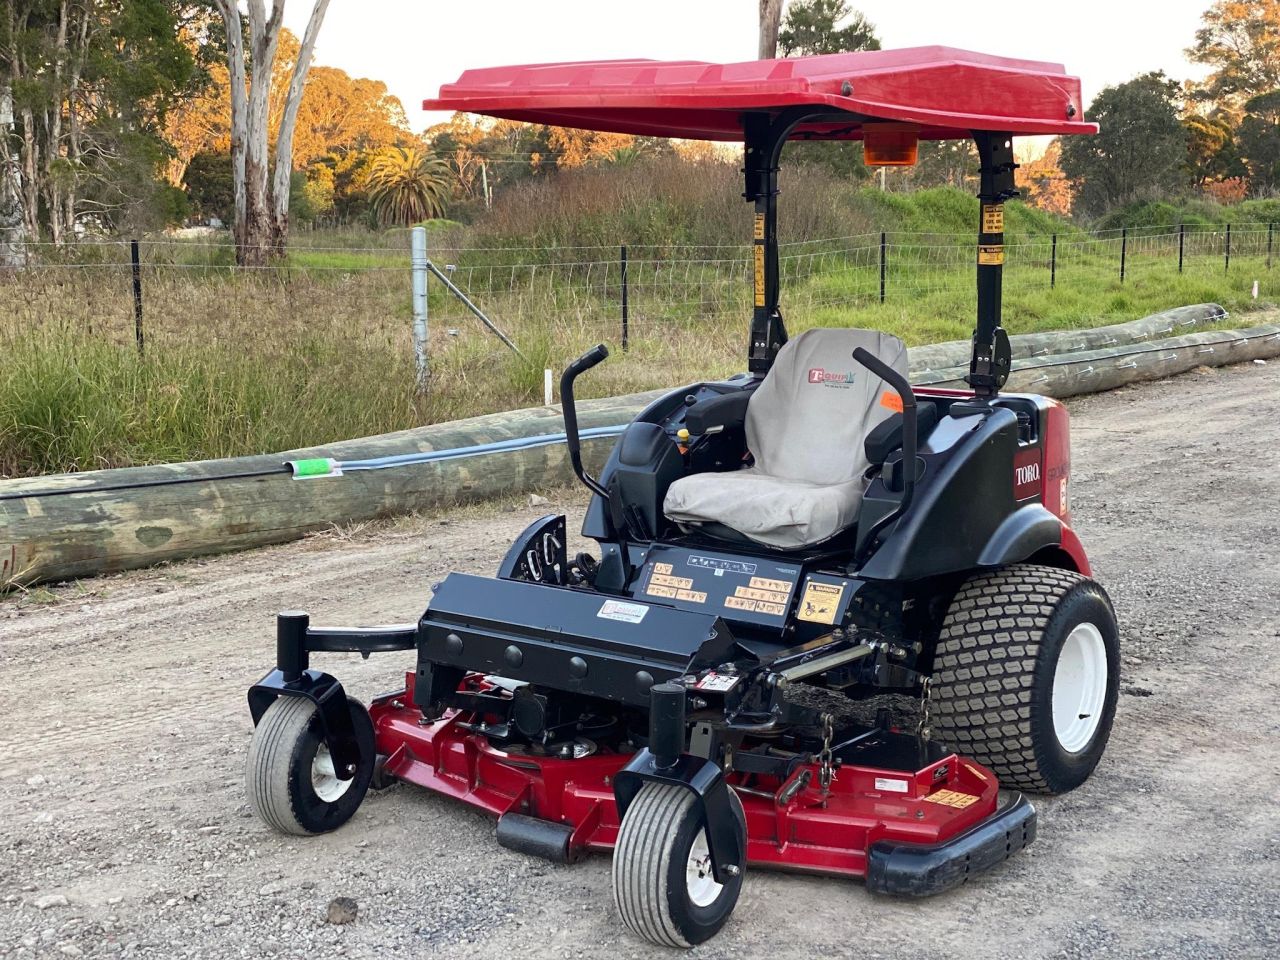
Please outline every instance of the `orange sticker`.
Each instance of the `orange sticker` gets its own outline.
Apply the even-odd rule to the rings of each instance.
[[[887,391],[881,394],[880,405],[898,413],[902,413],[904,408],[902,399],[898,394]]]

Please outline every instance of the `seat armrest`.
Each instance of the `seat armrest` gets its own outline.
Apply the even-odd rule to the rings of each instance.
[[[864,451],[870,464],[874,466],[882,465],[893,451],[901,448],[903,439],[903,413],[896,413],[881,422],[867,434],[864,443]],[[920,401],[917,407],[917,434],[918,442],[922,443],[936,426],[939,419],[939,412],[936,404],[928,401]]]
[[[747,409],[752,393],[748,391],[739,391],[698,401],[686,411],[685,424],[692,435],[703,435],[724,430],[743,427]]]

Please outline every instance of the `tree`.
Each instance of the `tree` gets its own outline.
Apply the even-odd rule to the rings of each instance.
[[[1191,60],[1214,68],[1198,98],[1214,100],[1221,106],[1237,109],[1245,100],[1280,87],[1280,0],[1218,0],[1202,15],[1202,26],[1196,31],[1196,43],[1185,52]]]
[[[1192,183],[1202,188],[1211,182],[1240,177],[1246,170],[1239,156],[1235,126],[1225,111],[1215,110],[1207,115],[1189,113],[1183,120],[1187,138],[1187,164]]]
[[[880,50],[880,43],[875,34],[875,27],[859,12],[853,10],[845,0],[798,0],[788,6],[781,30],[778,35],[778,44],[784,57],[837,53],[864,50]]]
[[[1273,190],[1280,187],[1280,88],[1249,99],[1244,106],[1246,114],[1240,127],[1239,135],[1240,149],[1249,170],[1249,184],[1254,192]]]
[[[271,13],[266,12],[265,0],[247,0],[248,50],[244,38],[244,19],[236,0],[214,0],[226,27],[231,109],[231,159],[235,187],[234,234],[237,264],[258,266],[282,254],[287,241],[290,184],[292,175],[293,136],[301,100],[318,33],[330,0],[315,0],[283,101],[276,142],[274,167],[268,179],[271,92],[273,71],[280,41],[285,0],[272,0]]]
[[[758,50],[757,59],[774,59],[777,55],[778,37],[783,0],[759,0],[759,11]]]
[[[1070,181],[1065,176],[1060,167],[1062,140],[1054,138],[1040,157],[1021,164],[1016,172],[1017,184],[1028,203],[1040,209],[1062,216],[1070,215],[1073,199],[1073,193]]]
[[[1098,136],[1069,138],[1062,148],[1061,167],[1077,190],[1073,211],[1088,216],[1098,216],[1113,206],[1145,196],[1165,196],[1176,193],[1186,182],[1187,137],[1179,117],[1179,87],[1161,72],[1153,72],[1102,91],[1093,102],[1087,114],[1102,127]]]
[[[171,198],[156,186],[156,172],[166,149],[160,133],[168,107],[190,86],[197,74],[196,60],[178,38],[185,23],[201,14],[182,0],[8,0],[0,17],[0,93],[10,93],[15,118],[3,152],[7,161],[15,148],[23,234],[31,238],[46,234],[57,245],[73,238],[79,217],[90,212],[103,224],[144,217],[139,207],[170,205]]]
[[[425,154],[416,148],[394,148],[377,157],[371,165],[368,177],[369,190],[375,213],[382,224],[407,226],[419,221],[443,215],[450,183],[449,169],[442,160]]]

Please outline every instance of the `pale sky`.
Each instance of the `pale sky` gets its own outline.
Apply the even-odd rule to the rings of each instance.
[[[430,116],[420,109],[421,101],[470,67],[569,60],[630,58],[689,59],[728,62],[755,58],[758,0],[645,0],[625,3],[602,0],[490,0],[444,3],[433,0],[332,0],[317,46],[316,63],[342,68],[352,75],[381,79],[404,104],[412,129],[419,131],[446,116]],[[1074,0],[1000,5],[976,0],[853,0],[852,6],[869,16],[885,48],[941,44],[995,54],[1064,63],[1070,72],[1082,78],[1086,103],[1103,87],[1161,68],[1177,79],[1203,75],[1203,69],[1186,61],[1183,54],[1211,0]],[[310,11],[310,0],[293,0],[286,9],[285,24],[300,37]]]

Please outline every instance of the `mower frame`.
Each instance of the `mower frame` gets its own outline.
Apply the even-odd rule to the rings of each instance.
[[[756,76],[740,90],[711,64],[691,81],[688,64],[569,64],[470,72],[426,106],[607,130],[743,139],[744,198],[752,204],[753,303],[745,375],[677,389],[650,404],[629,426],[596,478],[584,465],[576,416],[574,381],[609,355],[600,344],[566,366],[560,387],[572,471],[592,494],[581,532],[600,546],[600,558],[569,554],[565,516],[542,516],[514,541],[493,579],[453,573],[440,583],[418,623],[365,628],[314,627],[301,611],[277,616],[276,667],[248,692],[257,731],[289,729],[300,764],[327,751],[337,778],[356,792],[333,805],[315,804],[300,767],[283,774],[251,749],[250,792],[267,821],[297,833],[322,832],[350,817],[369,783],[413,782],[497,815],[500,844],[567,863],[591,850],[634,849],[633,818],[682,858],[700,829],[708,853],[687,866],[714,879],[717,900],[695,910],[627,852],[614,859],[615,901],[626,925],[654,942],[688,946],[713,934],[731,911],[746,863],[862,878],[875,892],[924,896],[948,889],[1017,852],[1036,837],[1035,808],[1017,791],[1001,802],[994,770],[932,738],[927,706],[935,680],[945,685],[940,724],[968,724],[973,746],[1003,764],[997,732],[973,731],[990,695],[1042,732],[1063,649],[1093,629],[1106,659],[1106,698],[1096,732],[1081,755],[1041,756],[1043,741],[1009,744],[1014,779],[1050,793],[1072,788],[1091,773],[1108,735],[1119,670],[1114,614],[1068,521],[1069,438],[1066,409],[1045,397],[999,393],[1010,372],[1010,345],[1001,323],[1005,201],[1016,195],[1013,133],[1089,133],[1097,128],[1076,119],[1079,86],[1054,66],[929,49],[750,65]],[[877,445],[856,525],[815,546],[794,551],[674,527],[661,511],[672,478],[742,463],[744,410],[789,337],[779,304],[778,176],[782,148],[791,139],[852,139],[879,131],[882,122],[932,137],[972,136],[980,159],[976,319],[966,391],[918,389],[864,348],[850,358],[896,393],[899,413]],[[338,679],[310,667],[311,653],[412,651],[418,658],[401,691],[376,698],[368,711],[348,699]],[[801,683],[864,696],[885,692],[919,695],[926,709],[914,729],[903,729],[887,707],[852,722],[793,695]],[[1015,89],[1025,115],[983,116],[955,90],[974,79]],[[893,107],[875,87],[896,70],[930,77],[912,103]],[[267,722],[280,699],[314,704],[309,727]],[[1017,618],[1001,621],[1010,589],[1020,598]],[[956,515],[964,515],[966,537],[952,532]],[[953,597],[976,595],[957,613]]]

